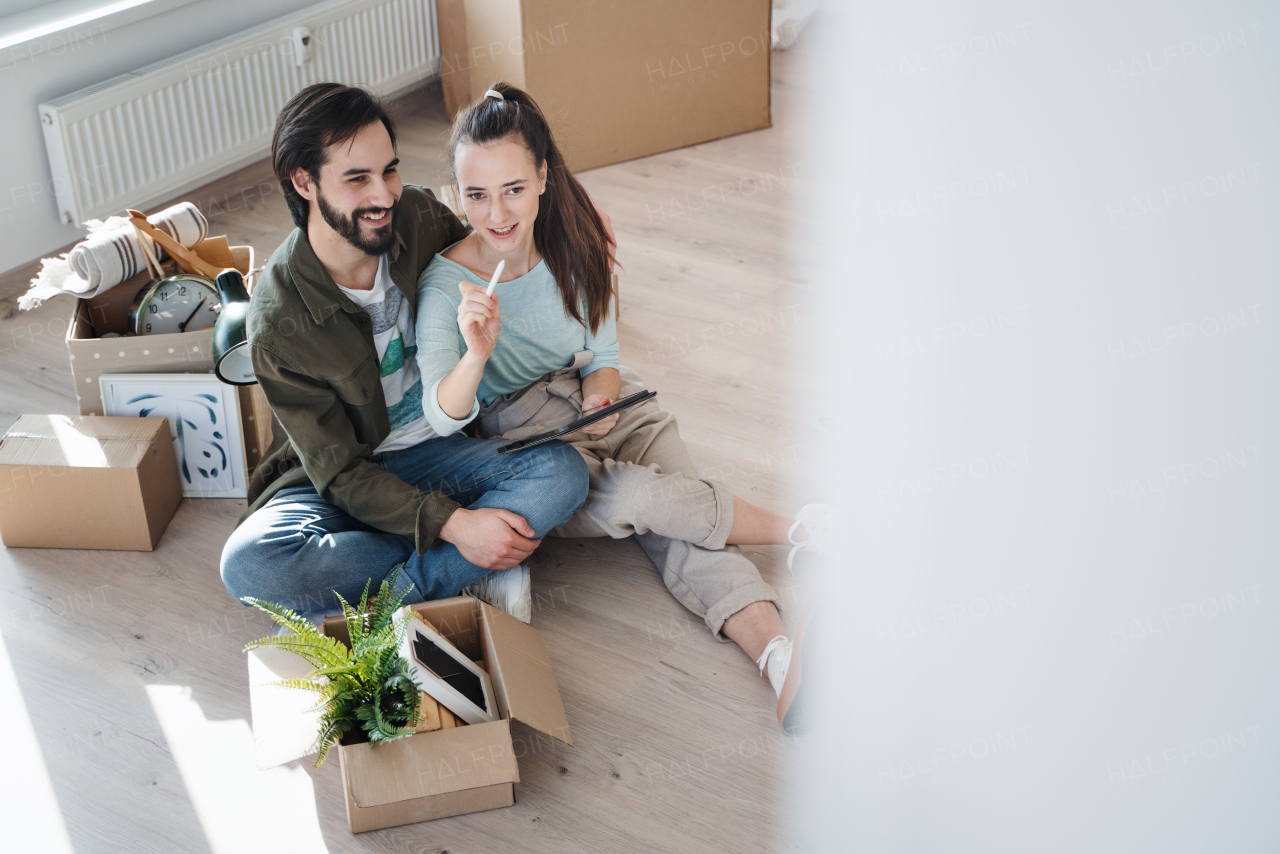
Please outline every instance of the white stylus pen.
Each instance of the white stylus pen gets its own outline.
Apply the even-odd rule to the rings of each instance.
[[[492,297],[496,288],[496,285],[505,267],[505,260],[500,260],[497,266],[486,291],[486,297]]]

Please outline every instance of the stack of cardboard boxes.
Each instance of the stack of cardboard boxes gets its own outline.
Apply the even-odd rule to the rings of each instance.
[[[213,373],[212,329],[179,334],[127,336],[128,312],[136,293],[153,278],[146,271],[89,300],[76,299],[65,337],[81,416],[23,415],[0,443],[0,534],[6,547],[26,547],[153,550],[183,496],[167,420],[104,417],[99,380],[103,373]],[[250,472],[271,443],[271,410],[257,386],[239,388],[243,457]],[[193,248],[206,261],[235,267],[246,275],[253,268],[254,254],[251,246],[227,246],[226,238],[211,238]]]

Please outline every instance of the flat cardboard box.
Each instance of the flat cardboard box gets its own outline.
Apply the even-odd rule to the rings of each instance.
[[[471,659],[482,661],[491,679],[501,720],[422,733],[373,747],[369,743],[337,746],[350,831],[354,833],[513,805],[515,784],[520,779],[509,723],[514,718],[569,745],[573,743],[543,637],[534,628],[468,596],[413,605],[413,609]],[[248,653],[255,748],[259,768],[269,768],[314,753],[317,728],[312,694],[271,684],[284,679],[306,676],[313,668],[297,656],[273,650],[255,650]],[[347,643],[346,623],[340,618],[328,618],[323,632]]]
[[[6,547],[153,550],[183,497],[167,419],[50,415],[22,415],[0,442],[0,537]]]
[[[530,93],[546,113],[571,169],[581,171],[770,126],[771,0],[646,0],[437,0],[443,87],[448,115],[482,95],[493,82],[506,81]]]
[[[126,336],[129,309],[138,291],[152,280],[150,272],[144,272],[89,300],[77,299],[69,323],[66,340],[80,414],[103,415],[99,377],[105,373],[213,373],[212,329],[177,334]],[[247,468],[250,474],[271,443],[271,420],[269,406],[257,385],[238,389]],[[211,238],[194,247],[197,254],[212,263],[230,263],[244,275],[253,270],[254,254],[251,246],[231,246],[229,260],[217,251],[225,245],[225,238]],[[122,337],[104,339],[99,336],[115,332]]]

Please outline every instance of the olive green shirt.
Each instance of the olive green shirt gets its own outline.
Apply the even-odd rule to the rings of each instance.
[[[385,470],[368,458],[391,431],[369,315],[341,292],[318,259],[304,230],[296,228],[269,260],[253,291],[247,323],[252,364],[273,413],[274,438],[270,449],[249,480],[249,506],[241,522],[283,488],[311,483],[323,498],[368,525],[411,539],[420,554],[432,546],[445,522],[459,505],[439,492],[426,493]],[[426,188],[404,185],[394,226],[396,239],[388,257],[391,280],[403,294],[407,310],[416,311],[418,279],[434,255],[468,233],[457,217]]]

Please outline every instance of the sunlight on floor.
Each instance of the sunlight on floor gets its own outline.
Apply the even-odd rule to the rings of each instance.
[[[44,760],[4,643],[0,638],[0,731],[6,734],[6,767],[11,770],[5,774],[7,781],[0,789],[4,804],[4,814],[9,817],[4,823],[4,836],[6,851],[28,850],[51,854],[73,851]]]
[[[312,782],[304,769],[281,767],[266,771],[255,770],[252,731],[246,720],[208,721],[187,686],[147,685],[147,693],[212,851],[216,854],[241,854],[248,851],[289,850],[328,851],[319,828]]]

